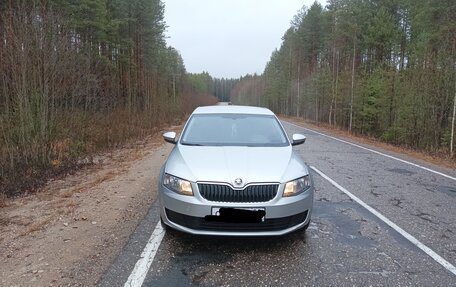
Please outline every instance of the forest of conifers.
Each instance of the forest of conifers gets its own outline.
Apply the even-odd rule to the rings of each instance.
[[[454,110],[456,95],[456,2],[452,0],[331,0],[325,8],[316,2],[308,9],[304,8],[295,16],[290,27],[284,35],[281,48],[273,52],[263,74],[243,77],[232,92],[231,100],[235,103],[262,105],[270,108],[277,113],[301,117],[381,139],[398,145],[449,155],[451,151]]]
[[[189,74],[178,51],[167,45],[165,40],[164,3],[159,0],[0,0],[0,194],[14,195],[45,180],[50,175],[71,169],[83,158],[89,159],[94,153],[158,131],[165,124],[178,123],[198,105],[212,104],[218,100],[269,107],[278,114],[295,116],[327,124],[403,146],[448,155],[452,155],[456,88],[456,3],[452,0],[332,0],[324,7],[317,3],[298,12],[284,36],[281,47],[273,52],[262,75],[247,75],[238,79],[214,79],[207,73]]]
[[[189,80],[180,54],[171,47],[167,47],[165,39],[164,4],[157,0],[0,0],[0,193],[12,195],[21,189],[46,178],[45,173],[54,172],[67,168],[81,158],[94,152],[123,143],[128,139],[149,134],[166,123],[177,122],[197,105],[215,103],[216,98],[197,93]]]

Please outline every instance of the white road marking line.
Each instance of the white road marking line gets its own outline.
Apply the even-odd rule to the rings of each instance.
[[[392,159],[408,164],[439,175],[456,181],[456,177],[451,176],[431,169],[411,162],[402,159],[386,154],[380,152],[363,146],[346,141],[335,137],[324,134],[314,130],[297,125],[286,121],[283,121],[289,124],[315,133],[335,140],[341,142],[360,148]]]
[[[160,221],[159,221],[156,226],[143,251],[133,270],[124,286],[125,287],[138,287],[142,286],[151,265],[160,245],[163,238],[165,234],[165,230],[163,228]]]
[[[455,275],[456,275],[456,267],[454,266],[428,247],[422,243],[410,234],[394,223],[376,210],[365,203],[360,199],[341,186],[322,172],[313,166],[311,166],[312,169],[328,181],[334,186],[343,192],[356,202],[366,209],[381,220],[400,234],[440,264],[449,271]]]

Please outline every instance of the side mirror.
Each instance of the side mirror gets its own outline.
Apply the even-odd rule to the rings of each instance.
[[[294,146],[302,144],[306,141],[306,137],[304,135],[300,134],[293,134],[292,139],[292,146]]]
[[[165,141],[172,144],[176,144],[176,133],[174,132],[167,132],[163,134],[163,137]]]

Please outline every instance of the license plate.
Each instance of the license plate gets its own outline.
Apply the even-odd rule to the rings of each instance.
[[[212,207],[211,216],[212,220],[219,221],[230,222],[245,223],[264,222],[266,213],[264,208],[242,208],[220,207]]]
[[[259,211],[265,211],[265,208],[234,208],[232,209],[239,210],[243,210],[256,212]],[[221,207],[212,207],[212,210],[211,215],[216,216],[220,216],[220,211]]]

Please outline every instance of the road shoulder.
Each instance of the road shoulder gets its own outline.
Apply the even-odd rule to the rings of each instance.
[[[143,218],[156,198],[156,180],[159,170],[172,146],[163,143],[159,135],[136,143],[129,147],[116,150],[98,157],[98,164],[62,178],[51,181],[36,194],[6,201],[0,211],[0,251],[1,255],[0,270],[0,286],[59,286],[63,285],[80,286],[93,286],[114,260],[123,247],[128,242],[130,235]]]

